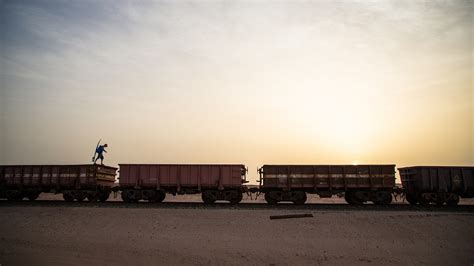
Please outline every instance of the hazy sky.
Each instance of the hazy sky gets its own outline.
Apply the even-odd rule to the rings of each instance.
[[[400,166],[437,164],[474,165],[473,26],[473,1],[468,1],[164,1],[1,1],[0,94],[0,164],[89,163],[97,141],[100,137],[110,145],[106,164],[141,162],[152,163],[246,163],[249,167],[251,180],[255,179],[255,167],[265,163],[395,163]]]

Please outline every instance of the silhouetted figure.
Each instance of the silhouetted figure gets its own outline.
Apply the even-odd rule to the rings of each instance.
[[[109,146],[106,144],[102,145],[99,145],[96,149],[97,156],[94,162],[95,165],[98,159],[102,160],[101,161],[101,165],[103,165],[103,161],[104,157],[103,155],[104,151],[106,153],[108,152],[104,149]]]

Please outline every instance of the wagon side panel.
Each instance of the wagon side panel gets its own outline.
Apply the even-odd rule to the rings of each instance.
[[[288,189],[335,189],[342,190],[356,188],[370,189],[383,188],[390,189],[394,187],[395,183],[395,165],[265,165],[262,167],[263,173],[263,188]]]
[[[402,183],[407,192],[416,193],[427,192],[456,193],[467,197],[472,194],[474,181],[473,180],[473,171],[474,167],[442,166],[417,166],[413,167],[407,167],[399,169],[402,180]]]

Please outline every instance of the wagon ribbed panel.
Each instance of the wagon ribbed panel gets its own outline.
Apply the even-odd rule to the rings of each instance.
[[[468,166],[414,166],[410,167],[398,168],[404,188],[410,193],[431,192],[435,192],[456,193],[464,196],[465,197],[474,197],[474,167]]]
[[[112,186],[115,181],[115,175],[117,168],[99,165],[0,165],[1,184],[7,187],[54,187],[62,189],[77,186],[94,186],[99,184],[103,185]]]
[[[323,189],[366,188],[393,188],[395,185],[395,165],[266,165],[262,166],[263,176],[262,188],[288,188],[292,189],[305,188]]]
[[[218,165],[202,164],[120,164],[120,173],[119,182],[121,187],[133,187],[137,186],[143,188],[172,187],[191,187],[195,188],[199,187],[206,188],[233,188],[242,186],[243,177],[245,169],[245,165],[235,164],[236,165],[227,164]]]

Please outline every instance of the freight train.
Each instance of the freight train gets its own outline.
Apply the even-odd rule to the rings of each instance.
[[[410,204],[418,204],[457,205],[460,197],[467,198],[474,198],[474,167],[444,166],[419,166],[398,168],[402,184],[401,188],[395,185],[396,164],[384,165],[264,165],[258,169],[259,179],[258,187],[247,186],[247,170],[244,164],[119,164],[119,168],[100,165],[0,165],[0,197],[12,201],[17,201],[25,199],[34,200],[42,193],[61,193],[65,201],[106,201],[112,191],[119,191],[124,202],[146,201],[151,202],[162,202],[167,195],[200,194],[204,203],[211,204],[221,200],[236,204],[242,201],[244,193],[252,193],[263,194],[267,204],[276,204],[280,202],[292,202],[296,204],[305,204],[308,194],[316,194],[323,198],[336,195],[343,196],[348,203],[356,205],[370,202],[380,205],[391,204],[394,193],[403,193]]]

